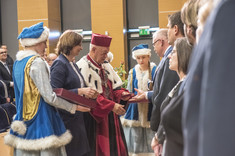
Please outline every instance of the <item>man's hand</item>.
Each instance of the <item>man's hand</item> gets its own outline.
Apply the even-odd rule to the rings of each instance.
[[[146,98],[145,92],[141,90],[135,88],[134,88],[136,92],[137,90],[137,95],[133,97],[130,99],[129,98],[129,102],[148,102],[148,100]]]
[[[78,105],[77,104],[77,109],[75,110],[82,112],[90,112],[91,109],[89,108]]]
[[[99,94],[97,91],[88,87],[89,88],[79,88],[78,90],[78,94],[82,96],[85,95],[86,98],[95,99],[96,99]]]
[[[112,111],[118,115],[124,115],[126,111],[125,110],[123,107],[125,106],[117,103],[115,103],[114,107]]]
[[[154,137],[153,138],[151,144],[151,148],[154,150],[155,156],[161,156],[162,154],[162,144],[159,144],[157,139]]]
[[[129,92],[125,91],[121,93],[123,94],[122,95],[121,100],[126,101],[130,99],[131,98],[131,94]]]
[[[10,103],[10,98],[8,96],[6,99],[6,103]]]

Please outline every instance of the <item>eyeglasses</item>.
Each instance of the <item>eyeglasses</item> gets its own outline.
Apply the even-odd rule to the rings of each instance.
[[[159,41],[161,41],[161,39],[159,39],[152,43],[153,46],[155,46],[155,44]]]
[[[0,55],[8,53],[5,51],[4,52],[0,52]]]

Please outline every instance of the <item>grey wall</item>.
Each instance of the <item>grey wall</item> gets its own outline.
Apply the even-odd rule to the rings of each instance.
[[[62,31],[64,31],[68,29],[83,29],[83,31],[90,31],[91,29],[91,15],[90,0],[61,0],[61,15],[62,27]],[[76,61],[77,60],[88,53],[90,40],[84,40],[83,43],[83,49],[80,53],[79,56],[76,57]]]
[[[91,30],[91,13],[90,4],[90,0],[61,0],[61,9],[62,24],[62,28],[63,30],[72,29],[76,29]]]
[[[91,30],[91,17],[90,0],[61,0],[61,11],[62,27],[62,31],[69,29],[82,29],[85,31]],[[140,26],[145,26],[147,25],[151,27],[158,27],[158,0],[127,0],[127,28],[130,29],[138,28]],[[131,49],[136,45],[143,43],[147,43],[152,50],[152,55],[151,60],[158,64],[159,58],[154,52],[152,46],[152,40],[151,35],[146,37],[136,38],[132,39],[128,33],[128,56],[129,68],[132,68],[136,63],[136,61],[132,59],[131,54]],[[80,53],[76,58],[77,60],[88,53],[90,40],[83,40],[83,49]]]
[[[158,7],[158,0],[127,0],[127,24],[128,30],[131,29],[138,29],[139,26],[150,26],[150,28],[159,26]],[[155,53],[153,50],[152,43],[152,37],[151,32],[149,36],[135,37],[130,36],[135,33],[132,33],[128,32],[128,68],[130,69],[134,67],[137,63],[136,61],[132,59],[132,53],[131,49],[135,46],[139,44],[148,44],[149,47],[152,51],[151,61],[157,64],[158,64],[160,59]]]
[[[127,0],[127,2],[128,26],[130,28],[138,28],[138,26],[145,26],[156,27],[159,25],[158,22],[158,0]]]
[[[90,41],[84,41],[82,42],[83,50],[82,49],[77,57],[76,55],[76,59],[75,57],[76,61],[77,61],[82,57],[88,54],[89,51]]]
[[[91,17],[90,0],[61,0],[61,7],[62,27],[62,31],[69,29],[76,29],[91,30]],[[15,55],[18,50],[18,42],[17,38],[18,34],[17,1],[15,0],[0,0],[1,10],[0,18],[1,24],[0,39],[2,39],[2,44],[6,44],[8,47],[8,51],[11,56],[15,59]],[[128,29],[137,28],[140,26],[148,25],[151,27],[158,27],[158,0],[127,0],[127,19]],[[147,39],[143,38],[137,40],[130,37],[128,37],[128,52],[131,56],[131,51],[132,47],[138,44],[143,43],[148,43],[150,48],[152,48],[151,42],[151,38],[148,37]],[[89,40],[83,41],[83,49],[78,57],[81,57],[86,54],[89,50]],[[131,62],[131,68],[135,62],[135,61],[129,57],[129,61]],[[154,53],[152,59],[158,63],[159,59],[154,56]]]
[[[1,30],[2,44],[6,44],[8,48],[8,53],[15,61],[15,56],[17,51],[19,50],[17,37],[18,35],[18,28],[17,9],[17,1],[15,0],[1,0],[1,10],[0,8],[1,14]]]

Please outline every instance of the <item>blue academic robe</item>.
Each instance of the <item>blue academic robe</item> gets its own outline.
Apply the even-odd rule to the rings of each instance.
[[[33,85],[32,79],[27,79],[25,75],[26,70],[30,64],[28,64],[29,59],[31,59],[33,55],[24,58],[24,59],[15,62],[14,67],[13,80],[14,80],[16,99],[16,109],[17,111],[13,122],[11,126],[10,133],[5,136],[5,143],[14,147],[18,149],[29,150],[41,150],[47,148],[56,148],[68,143],[70,140],[64,141],[62,140],[63,136],[66,137],[72,136],[70,134],[66,136],[66,130],[60,117],[56,109],[52,106],[45,102],[41,95],[39,94],[37,88],[30,92],[31,93],[35,93],[31,95],[39,96],[39,103],[36,101],[31,102],[31,99],[26,97],[29,93],[29,92],[25,92],[25,85],[30,86],[27,88],[33,88],[32,83]],[[28,117],[25,110],[26,105],[30,105],[32,103],[37,106],[33,109],[31,106],[32,112],[36,112],[32,116]],[[25,116],[27,116],[27,120]],[[33,144],[33,146],[30,145]]]

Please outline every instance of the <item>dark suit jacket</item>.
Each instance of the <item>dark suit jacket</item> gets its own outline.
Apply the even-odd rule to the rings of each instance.
[[[192,54],[191,61],[190,59],[189,71],[187,77],[187,81],[185,81],[185,91],[184,98],[183,113],[182,120],[184,136],[184,151],[186,155],[194,156],[198,156],[198,131],[199,111],[200,107],[199,106],[201,93],[202,85],[202,77],[204,73],[203,71],[203,67],[205,55],[205,51],[199,50],[197,49],[205,49],[205,45],[202,47],[196,46]],[[201,35],[204,36],[205,34]]]
[[[2,63],[0,61],[0,80],[1,80],[6,84],[8,92],[10,98],[12,99],[16,96],[14,96],[14,91],[13,87],[10,87],[10,82],[14,80],[12,80],[12,75],[10,74],[9,73]],[[8,67],[10,71],[11,74],[12,72],[12,67],[9,67],[8,65]]]
[[[224,0],[219,5],[210,15],[205,26],[204,31],[194,52],[194,57],[192,61],[192,66],[190,69],[190,76],[186,85],[185,100],[183,112],[183,122],[185,150],[184,152],[185,156],[222,156],[220,155],[231,156],[235,155],[235,125],[232,121],[235,117],[235,98],[234,94],[235,88],[235,74],[234,70],[235,64],[234,58],[235,58],[234,48],[235,38],[235,20],[228,18],[235,14],[235,0]]]
[[[7,56],[6,62],[10,70],[14,69],[13,68],[14,60],[12,58],[8,53]]]
[[[0,104],[2,104],[6,103],[6,100],[5,95],[6,97],[5,92],[7,92],[6,88],[5,88],[3,83],[5,82],[1,81],[0,82]]]
[[[66,146],[66,151],[69,156],[78,156],[83,155],[89,151],[89,145],[85,128],[83,117],[83,113],[78,111],[74,115],[62,110],[59,110],[60,114],[63,120],[66,127],[66,128],[70,130],[73,137],[72,141],[67,145]],[[53,63],[51,67],[51,84],[53,88],[62,88],[78,93],[78,88],[81,88],[81,81],[85,81],[83,80],[83,76],[80,73],[76,64],[74,64],[75,67],[80,75],[82,79],[82,80],[80,80],[78,76],[73,69],[67,58],[63,55],[61,54]]]
[[[163,58],[161,65],[158,68],[155,74],[154,82],[153,91],[152,93],[148,94],[148,98],[151,98],[152,104],[153,102],[153,106],[150,122],[151,129],[154,131],[157,131],[160,121],[160,108],[163,101],[171,90],[176,84],[179,80],[179,78],[176,72],[169,69],[169,60],[167,57],[170,53],[172,51],[172,47],[170,47]]]

